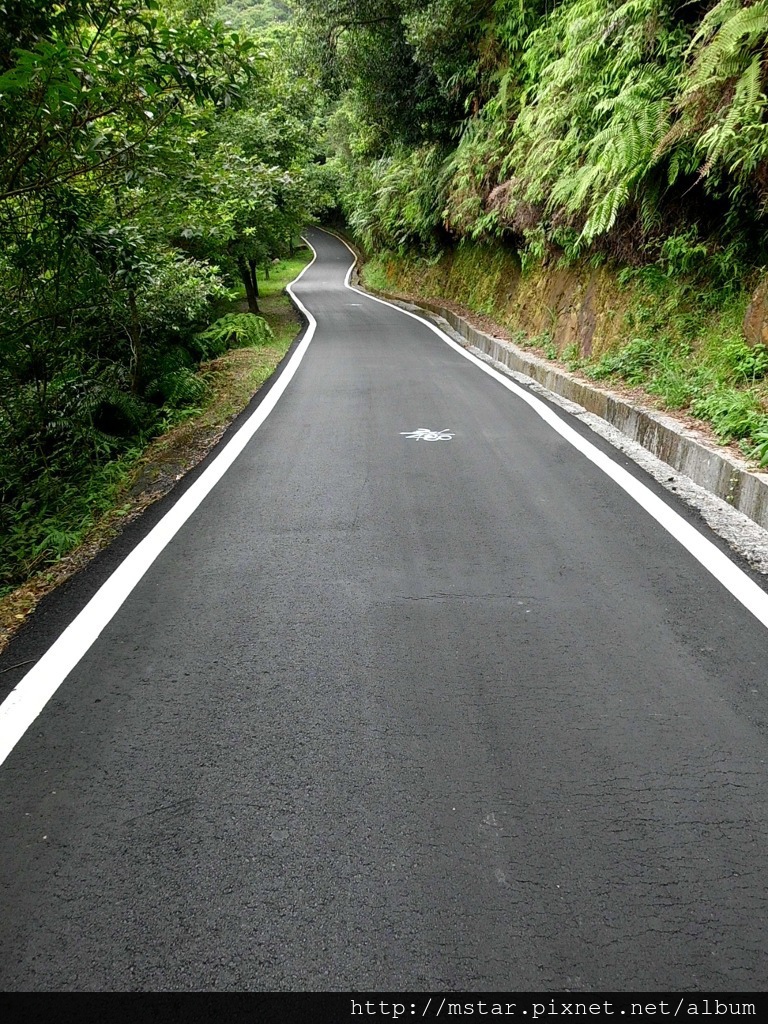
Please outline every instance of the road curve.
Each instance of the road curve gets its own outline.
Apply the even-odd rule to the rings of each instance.
[[[760,990],[768,981],[765,878],[768,874],[766,628],[634,500],[521,400],[468,362],[422,323],[344,286],[351,254],[336,238],[312,230],[317,258],[295,289],[317,322],[317,330],[288,388],[233,465],[165,548],[0,767],[1,834],[0,988],[15,989],[462,990]],[[37,657],[124,553],[118,548],[44,606],[0,664],[3,696],[18,679],[17,661]],[[642,473],[593,436],[592,442],[640,479]],[[688,510],[677,511],[721,547]]]

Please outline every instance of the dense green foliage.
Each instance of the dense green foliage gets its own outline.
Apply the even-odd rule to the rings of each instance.
[[[746,451],[768,461],[768,368],[760,345],[751,363],[741,329],[747,290],[768,263],[768,99],[768,0],[401,0],[296,0],[310,53],[336,103],[325,132],[330,164],[340,171],[342,202],[350,228],[370,254],[398,254],[382,259],[408,276],[418,260],[450,268],[454,254],[469,250],[477,256],[472,274],[484,273],[483,245],[499,255],[511,277],[553,268],[609,265],[628,288],[625,347],[593,365],[577,359],[594,376],[623,378],[710,422],[721,439],[740,441]],[[648,308],[659,311],[636,325],[631,314]],[[559,349],[549,333],[543,349],[554,355]],[[514,331],[501,302],[493,311]],[[469,279],[456,292],[456,298],[474,291]],[[729,332],[712,342],[712,329]],[[723,353],[741,353],[735,364]]]
[[[80,518],[88,513],[79,497],[120,456],[162,428],[179,408],[199,401],[204,389],[194,372],[198,361],[220,349],[221,339],[203,330],[236,287],[244,287],[252,313],[258,311],[258,272],[292,248],[299,227],[328,201],[329,182],[314,147],[312,126],[322,98],[311,82],[289,71],[290,35],[272,32],[264,40],[226,26],[215,16],[213,0],[82,0],[44,5],[28,0],[0,0],[0,433],[0,566],[10,581],[64,549]],[[241,326],[227,336],[249,344],[259,332]]]
[[[329,132],[331,147],[346,176],[345,203],[351,224],[369,248],[415,246],[437,249],[448,239],[503,237],[527,258],[601,253],[636,263],[654,259],[670,238],[684,265],[714,256],[725,279],[746,262],[764,260],[764,218],[768,187],[768,132],[766,128],[768,5],[764,0],[724,0],[681,4],[667,0],[403,0],[298,0],[317,58],[339,99]]]
[[[226,0],[216,5],[216,15],[225,22],[238,29],[246,29],[251,31],[260,32],[286,22],[291,18],[291,6],[281,0]]]

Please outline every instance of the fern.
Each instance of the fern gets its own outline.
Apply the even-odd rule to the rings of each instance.
[[[629,187],[623,183],[619,183],[600,199],[598,203],[591,209],[590,214],[583,231],[583,237],[586,241],[590,241],[595,237],[608,231],[613,227],[620,210],[627,200],[629,193]]]
[[[220,355],[229,348],[240,347],[256,347],[270,343],[274,336],[271,328],[264,318],[248,313],[230,313],[222,316],[196,337],[197,346],[202,355],[209,357]]]
[[[458,141],[449,155],[437,144],[383,141],[372,126],[354,137],[358,151],[376,156],[352,157],[344,201],[351,225],[368,248],[437,250],[441,226],[458,238],[480,239],[511,234],[524,262],[557,248],[570,254],[592,247],[590,255],[626,252],[628,225],[639,226],[642,236],[631,240],[637,250],[648,244],[659,258],[665,237],[680,238],[692,223],[702,225],[700,262],[712,266],[718,249],[709,236],[738,224],[752,227],[768,206],[768,0],[713,0],[697,5],[656,0],[569,0],[537,5],[508,0],[480,4],[495,39],[494,66],[484,81],[496,93],[457,128]],[[419,11],[409,16],[422,46],[430,35],[435,3],[393,5]],[[451,88],[462,89],[468,65],[450,80]],[[759,245],[763,231],[750,231],[751,246]],[[449,5],[439,0],[443,30]]]
[[[622,208],[638,195],[649,178],[659,160],[659,144],[670,131],[676,71],[682,61],[687,41],[682,31],[669,20],[666,5],[657,0],[631,0],[616,7],[605,0],[576,0],[558,6],[539,31],[532,35],[527,57],[530,78],[535,81],[513,131],[512,150],[503,167],[518,177],[529,201],[544,199],[553,217],[560,211],[584,224],[582,241],[588,241],[612,229]],[[665,61],[654,61],[654,54],[664,52]]]
[[[197,404],[204,400],[208,393],[208,388],[204,380],[190,368],[181,367],[161,375],[153,381],[149,390],[152,395],[160,399],[164,405],[173,408]]]
[[[691,51],[695,52],[698,45],[699,50],[691,71],[690,85],[694,87],[712,80],[722,80],[724,76],[723,69],[727,62],[757,45],[761,45],[768,33],[768,3],[764,0],[759,0],[750,6],[744,6],[731,0],[723,0],[705,18],[691,45]],[[708,40],[702,45],[703,40]]]
[[[754,188],[752,173],[768,160],[764,56],[768,35],[768,0],[760,0],[748,5],[738,0],[721,0],[704,18],[688,49],[689,66],[683,79],[677,103],[680,114],[679,126],[672,137],[663,140],[661,148],[667,150],[673,145],[690,144],[698,158],[700,177],[713,179],[716,185],[726,174],[735,180],[737,191]]]

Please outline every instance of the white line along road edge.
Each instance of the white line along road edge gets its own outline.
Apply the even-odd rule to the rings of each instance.
[[[287,288],[293,301],[307,318],[308,324],[305,335],[264,399],[211,463],[142,541],[132,550],[71,623],[17,685],[0,706],[0,765],[4,762],[15,746],[71,671],[86,653],[156,559],[230,467],[272,411],[298,369],[316,330],[316,320],[295,295],[292,289],[318,257],[312,245],[313,258]]]
[[[344,239],[332,233],[352,253],[353,261],[344,280],[348,289],[393,309],[422,323],[457,352],[529,405],[533,411],[568,442],[601,470],[628,494],[670,534],[746,608],[768,629],[768,595],[726,555],[648,487],[570,426],[544,402],[465,349],[429,320],[351,285],[350,278],[358,257]]]

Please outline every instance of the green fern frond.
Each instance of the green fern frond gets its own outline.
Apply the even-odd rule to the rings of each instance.
[[[629,194],[629,189],[625,184],[621,183],[612,188],[592,210],[582,232],[582,238],[587,242],[591,241],[596,237],[609,231],[614,224],[621,208],[625,203]]]
[[[688,87],[692,88],[713,81],[724,81],[733,74],[734,62],[743,64],[744,58],[748,59],[752,48],[763,44],[768,33],[768,1],[758,0],[753,6],[735,9],[732,3],[717,5],[723,8],[716,30],[699,50],[692,65]],[[706,17],[691,45],[691,52],[695,52],[695,48],[707,35],[702,33],[708,21]]]
[[[721,0],[704,17],[692,39],[689,49],[689,53],[703,42],[711,39],[725,22],[741,9],[743,5],[743,0]]]
[[[736,85],[734,104],[752,107],[765,100],[761,87],[762,64],[763,60],[762,55],[756,55]]]
[[[585,205],[587,197],[594,188],[602,175],[602,168],[597,164],[587,164],[578,169],[571,178],[561,178],[554,187],[551,195],[553,204],[564,206],[570,214],[581,211]]]
[[[152,397],[160,400],[165,406],[176,407],[200,403],[208,394],[208,388],[204,380],[190,368],[182,367],[166,373],[152,381],[148,390]]]
[[[198,346],[202,353],[209,357],[221,354],[229,348],[240,347],[253,347],[268,344],[274,336],[269,324],[261,317],[248,313],[230,313],[222,316],[197,336]]]

